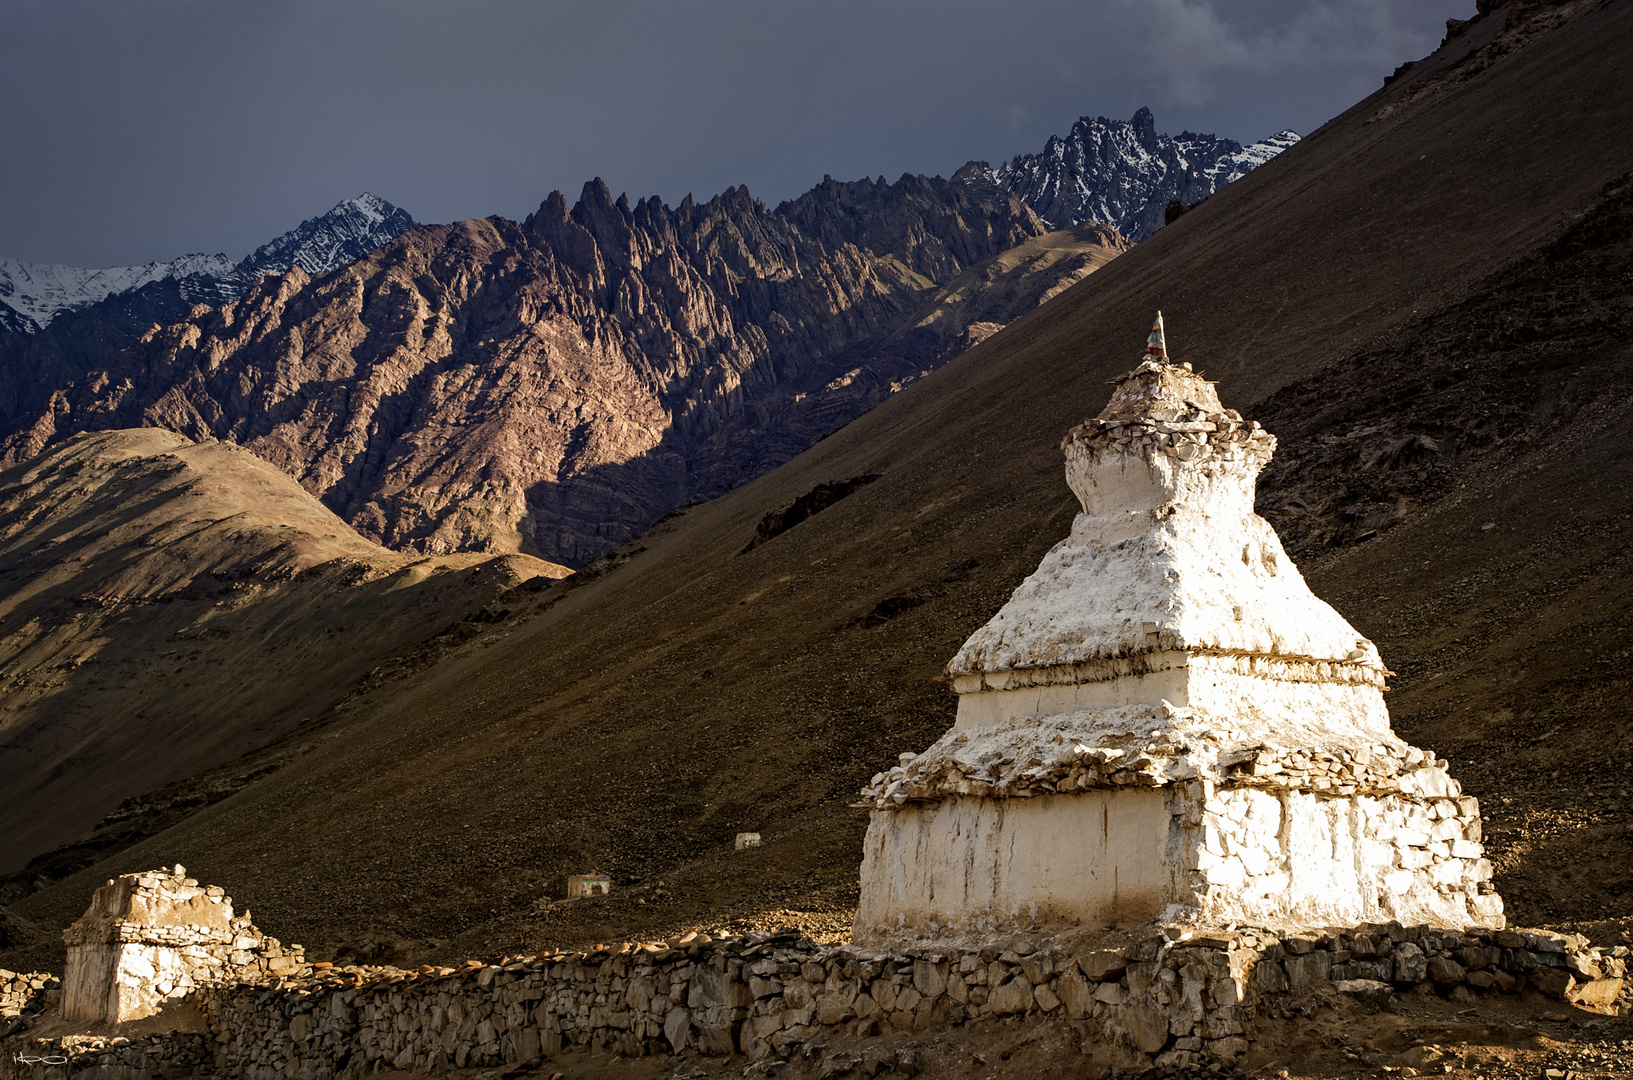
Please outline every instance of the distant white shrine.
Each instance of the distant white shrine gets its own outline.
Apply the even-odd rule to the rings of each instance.
[[[1505,922],[1482,849],[1479,810],[1431,753],[1409,746],[1391,731],[1383,694],[1387,672],[1375,647],[1309,589],[1268,523],[1253,512],[1256,478],[1275,450],[1275,437],[1221,404],[1212,383],[1168,358],[1160,312],[1141,364],[1118,380],[1106,409],[1065,436],[1066,480],[1083,506],[1071,529],[991,621],[972,634],[946,670],[959,699],[956,725],[927,751],[876,777],[864,794],[871,808],[856,929],[858,941],[951,937],[1016,929],[1169,922],[1307,927],[1390,920],[1455,927]]]
[[[594,874],[570,875],[567,880],[567,899],[581,899],[599,896],[609,895],[612,889],[611,879],[607,875]]]

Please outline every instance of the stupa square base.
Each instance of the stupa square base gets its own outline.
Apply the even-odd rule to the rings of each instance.
[[[1136,925],[1157,920],[1217,927],[1248,924],[1298,929],[1388,921],[1451,928],[1504,926],[1501,899],[1489,890],[1490,866],[1481,854],[1476,800],[1408,795],[1336,795],[1288,788],[1226,787],[1199,780],[1148,788],[1124,787],[1016,798],[955,797],[874,811],[866,838],[857,926],[858,940],[871,943],[961,939],[972,935]]]
[[[1286,788],[1227,788],[1205,791],[1211,785],[1196,783],[1175,786],[1175,822],[1191,888],[1183,902],[1201,922],[1219,926],[1231,923],[1308,928],[1388,921],[1448,928],[1503,927],[1502,902],[1490,889],[1491,865],[1483,857],[1477,801],[1472,798],[1434,798],[1407,794],[1347,795]]]

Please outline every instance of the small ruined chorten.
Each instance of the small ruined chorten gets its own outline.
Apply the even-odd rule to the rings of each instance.
[[[68,953],[61,991],[64,1018],[120,1023],[154,1015],[198,987],[222,982],[249,981],[299,971],[305,961],[301,945],[285,945],[255,928],[247,911],[235,916],[231,899],[220,887],[199,885],[179,863],[174,868],[122,875],[96,890],[86,914],[63,933]]]
[[[1221,404],[1212,382],[1168,357],[1160,312],[1139,367],[1119,378],[1106,409],[1065,436],[1066,479],[1082,505],[1069,536],[1050,551],[994,618],[969,638],[946,670],[959,701],[956,724],[934,746],[876,777],[864,793],[870,814],[855,935],[863,942],[1047,928],[1129,926],[1152,920],[1220,927],[1233,923],[1298,928],[1393,920],[1450,927],[1504,925],[1482,848],[1479,810],[1431,753],[1409,746],[1391,731],[1383,694],[1388,673],[1376,648],[1309,589],[1268,523],[1253,511],[1257,475],[1273,454],[1275,437]]]

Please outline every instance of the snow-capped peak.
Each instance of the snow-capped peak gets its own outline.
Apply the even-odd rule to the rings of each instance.
[[[387,219],[397,208],[383,199],[367,191],[354,198],[345,200],[334,208],[330,214],[347,208],[375,224]]]
[[[1065,139],[1052,135],[1041,154],[1019,155],[997,169],[974,161],[958,171],[953,179],[973,188],[994,189],[1016,195],[1055,230],[1093,222],[1114,225],[1128,238],[1140,241],[1162,226],[1168,201],[1176,199],[1188,205],[1202,200],[1299,141],[1299,134],[1287,130],[1245,147],[1232,140],[1184,131],[1176,137],[1157,133],[1151,110],[1141,107],[1128,122],[1082,116]]]
[[[315,275],[346,265],[417,224],[406,212],[370,192],[345,201],[261,247],[236,265],[225,255],[191,254],[142,266],[93,269],[0,258],[0,302],[14,314],[0,320],[0,325],[32,331],[45,327],[61,312],[85,307],[117,294],[166,278],[209,280],[211,297],[230,300],[263,274],[287,272],[295,264]]]
[[[296,228],[259,248],[239,264],[235,272],[241,287],[267,273],[282,274],[297,264],[314,276],[352,262],[416,225],[409,213],[366,191],[357,197],[343,201],[324,214],[304,221]]]
[[[168,262],[152,262],[145,265],[96,269],[41,263],[28,263],[0,257],[0,302],[27,320],[27,326],[33,329],[43,328],[60,312],[94,304],[110,295],[127,291],[164,278],[183,278],[195,275],[221,279],[232,273],[234,265],[225,254],[207,255],[199,253],[184,255]]]
[[[1265,139],[1248,145],[1233,157],[1236,169],[1226,182],[1236,179],[1302,140],[1297,132],[1289,130],[1283,130]]]

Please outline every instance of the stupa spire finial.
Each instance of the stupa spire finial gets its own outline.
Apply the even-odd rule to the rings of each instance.
[[[1145,352],[1146,358],[1169,362],[1165,339],[1164,322],[1160,309],[1157,313],[1146,347]]]

